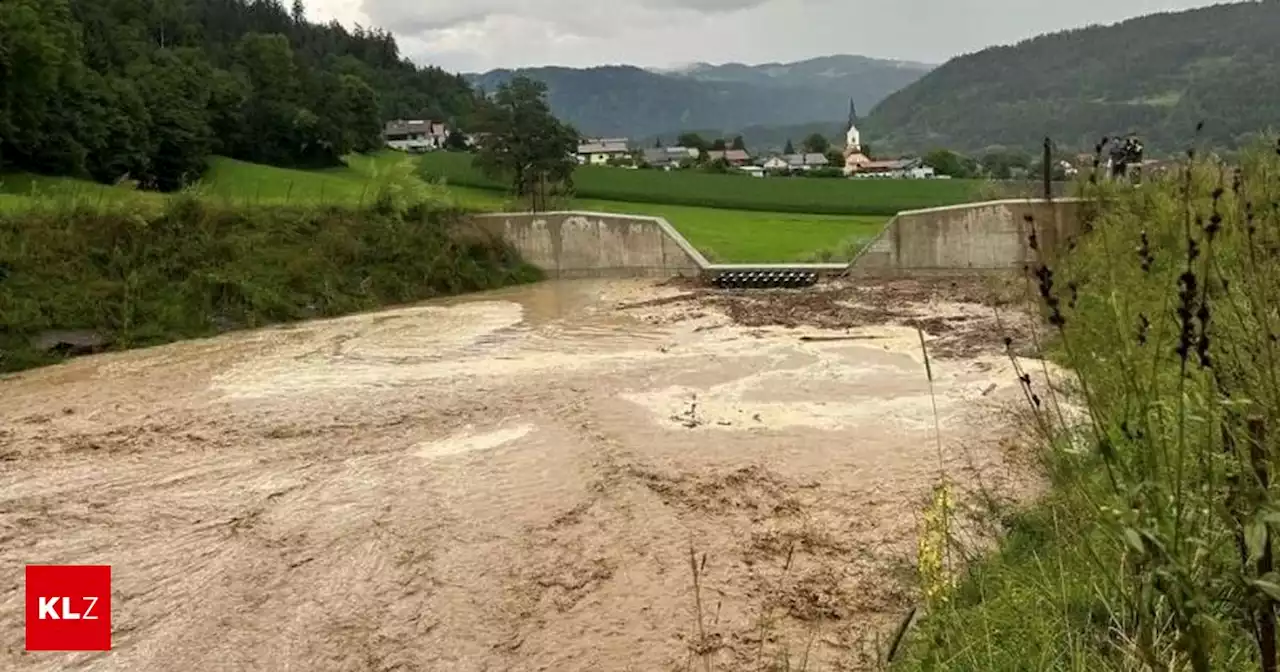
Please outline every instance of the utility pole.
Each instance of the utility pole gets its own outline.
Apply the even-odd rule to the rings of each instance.
[[[1046,136],[1043,142],[1043,154],[1042,159],[1043,171],[1043,194],[1046,201],[1052,201],[1052,163],[1051,139]]]

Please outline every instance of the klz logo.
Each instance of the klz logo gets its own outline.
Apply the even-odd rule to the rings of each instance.
[[[98,597],[83,597],[82,600],[88,603],[83,612],[70,611],[72,598],[68,597],[47,597],[38,596],[39,620],[98,620],[98,616],[91,613],[93,608],[98,601]],[[56,611],[59,601],[61,605],[61,612]]]
[[[40,565],[27,565],[26,570],[26,651],[102,651],[111,649],[111,572],[109,566]]]

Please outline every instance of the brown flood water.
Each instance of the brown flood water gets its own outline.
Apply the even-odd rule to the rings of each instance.
[[[811,669],[863,669],[866,645],[910,607],[917,512],[939,470],[933,405],[914,329],[886,326],[858,330],[868,340],[801,340],[799,336],[831,334],[810,328],[743,328],[709,305],[618,306],[681,293],[638,281],[547,283],[391,310],[89,358],[0,380],[0,669],[179,670],[684,670],[695,648],[712,656],[715,669],[751,669],[787,650],[798,658],[812,639]],[[36,563],[110,564],[113,568],[114,651],[102,654],[24,653],[22,634],[22,565]],[[1001,408],[1020,393],[1006,360],[985,356],[935,362],[935,392],[947,471],[1000,487],[1014,477],[1000,446]],[[701,577],[704,639],[698,639],[690,546],[706,560]]]

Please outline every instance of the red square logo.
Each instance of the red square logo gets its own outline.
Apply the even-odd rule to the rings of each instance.
[[[26,651],[103,651],[111,649],[111,566],[43,565],[27,565],[25,571],[25,625]]]

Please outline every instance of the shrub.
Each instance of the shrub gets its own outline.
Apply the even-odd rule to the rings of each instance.
[[[402,208],[385,196],[369,208],[216,208],[183,196],[155,214],[81,210],[0,215],[0,352],[0,371],[11,371],[57,359],[32,347],[30,339],[44,330],[90,330],[104,336],[117,348],[149,345],[236,328],[345,313],[535,279],[539,274],[501,241],[465,240],[450,232],[460,213],[420,205]]]

